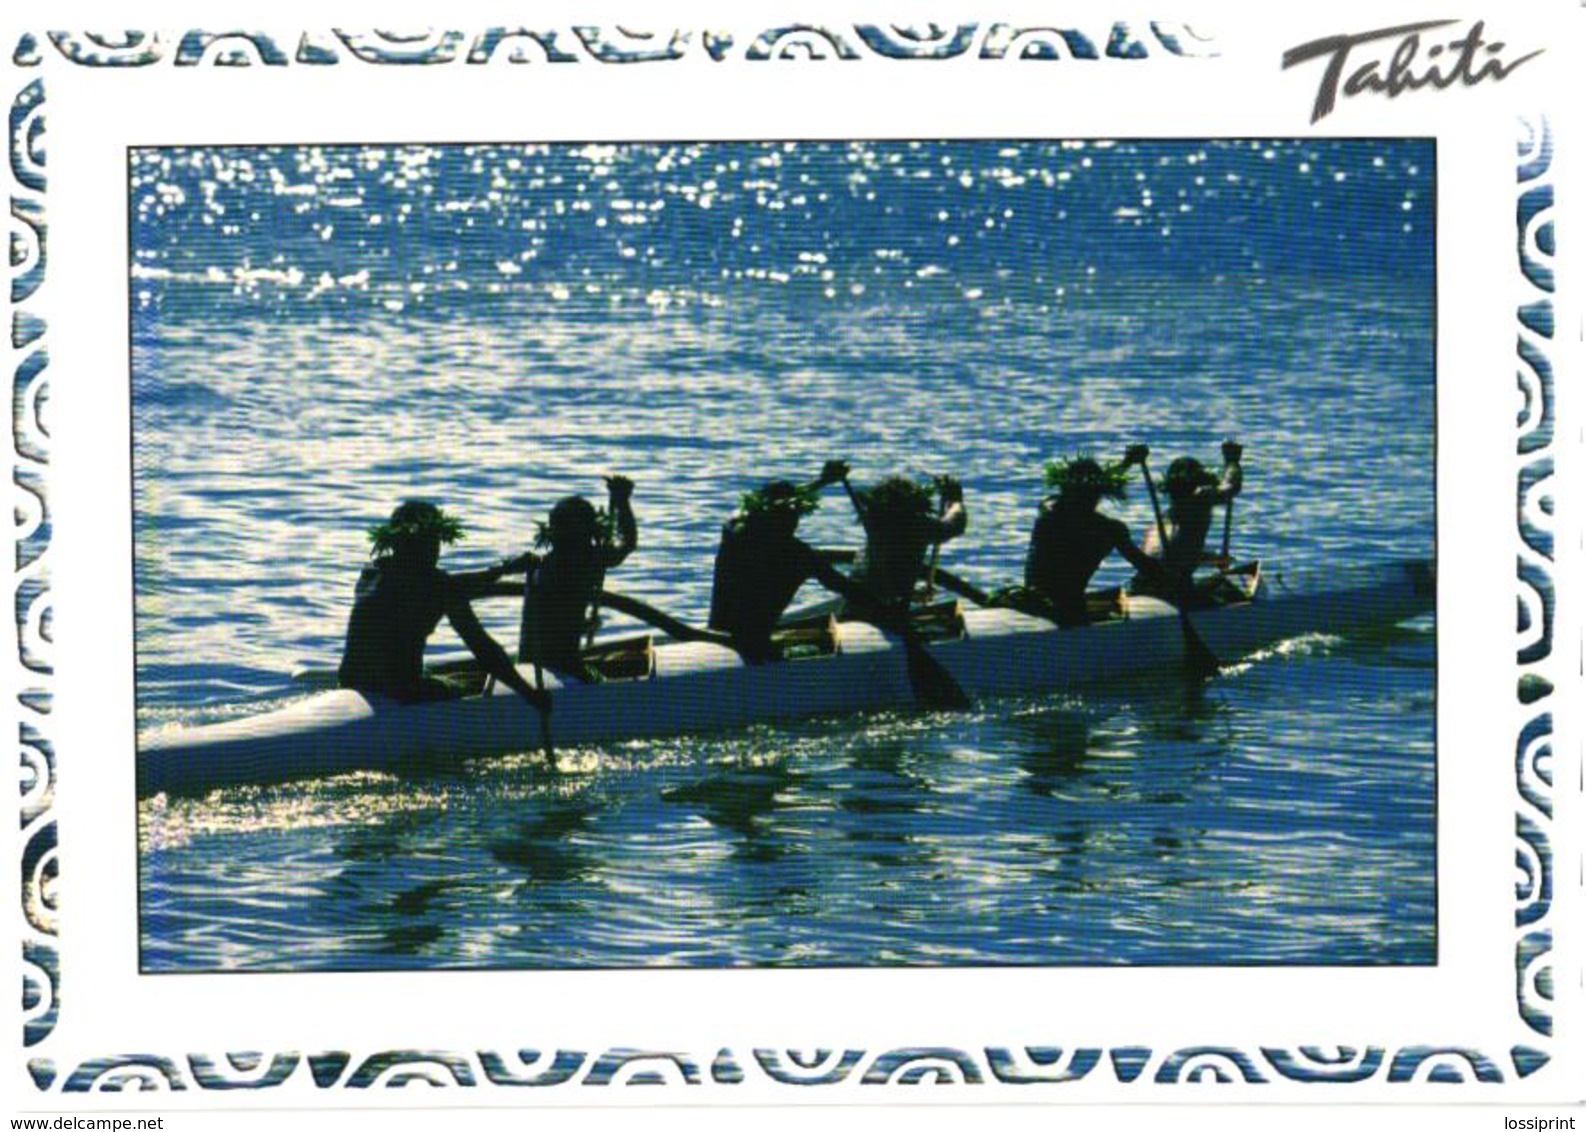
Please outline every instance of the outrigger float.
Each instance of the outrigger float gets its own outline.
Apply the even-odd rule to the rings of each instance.
[[[749,666],[732,649],[705,642],[656,642],[650,634],[596,644],[589,657],[607,678],[595,684],[544,676],[554,702],[549,724],[557,747],[735,728],[755,722],[914,705],[903,644],[868,624],[838,621],[828,613],[791,622],[782,632],[783,661]],[[507,688],[483,686],[476,695],[454,700],[403,705],[380,696],[339,688],[314,692],[273,711],[219,723],[161,730],[141,737],[137,759],[138,794],[195,793],[237,784],[260,784],[362,771],[392,772],[536,749],[542,744],[539,713]],[[924,606],[915,616],[931,656],[973,697],[1065,690],[1182,665],[1186,638],[1176,607],[1154,598],[1111,590],[1092,595],[1092,623],[1069,629],[1009,608],[963,608],[956,600]],[[1416,561],[1322,572],[1291,580],[1251,563],[1215,574],[1203,599],[1211,603],[1188,614],[1194,631],[1224,664],[1279,641],[1313,632],[1338,634],[1397,623],[1431,610],[1435,587],[1432,563]]]

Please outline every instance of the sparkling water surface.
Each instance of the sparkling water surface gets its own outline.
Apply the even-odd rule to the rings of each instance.
[[[641,546],[610,585],[702,623],[716,538],[739,493],[774,475],[812,477],[828,457],[848,458],[858,480],[948,470],[963,479],[972,523],[941,561],[988,585],[1017,577],[1048,457],[1150,442],[1157,474],[1178,454],[1214,462],[1225,435],[1247,443],[1246,490],[1234,509],[1233,550],[1295,571],[1433,555],[1433,160],[1429,142],[1379,141],[1015,142],[168,149],[133,151],[130,166],[138,719],[143,731],[260,711],[304,693],[289,677],[298,662],[335,665],[368,527],[412,494],[440,501],[469,527],[443,564],[466,569],[526,547],[553,501],[618,471],[634,477]],[[418,779],[365,775],[140,803],[141,963],[149,971],[770,964],[1406,964],[1435,960],[1434,642],[1431,617],[1354,639],[1317,634],[1280,645],[1201,688],[1162,675],[1127,686],[983,703],[965,715],[901,712],[566,751],[555,774],[535,750]],[[857,525],[838,490],[804,528],[818,545],[854,545]],[[515,644],[516,603],[502,598],[478,607],[499,640]],[[1143,533],[1150,505],[1138,486],[1115,511]]]

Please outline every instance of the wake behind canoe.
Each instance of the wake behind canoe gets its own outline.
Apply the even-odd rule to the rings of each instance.
[[[516,695],[498,687],[486,695],[409,705],[344,688],[319,692],[267,713],[210,725],[162,730],[139,740],[138,794],[192,793],[235,784],[258,784],[363,771],[395,772],[432,762],[506,755],[538,747],[539,715]],[[669,643],[622,649],[624,671],[603,683],[564,682],[545,674],[555,705],[550,722],[559,747],[735,728],[756,722],[907,706],[914,702],[903,645],[870,625],[850,622],[838,626],[831,647],[813,647],[801,658],[750,666],[729,648],[703,642]],[[1180,665],[1184,644],[1176,609],[1153,597],[1125,596],[1116,616],[1071,630],[1011,609],[969,608],[929,645],[931,655],[974,697],[1065,690]],[[1360,568],[1291,580],[1269,571],[1252,599],[1195,611],[1194,625],[1212,651],[1227,662],[1277,641],[1312,631],[1336,633],[1405,620],[1433,607],[1432,566],[1413,562]]]

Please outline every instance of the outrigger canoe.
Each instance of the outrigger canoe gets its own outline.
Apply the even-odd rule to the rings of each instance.
[[[731,649],[705,642],[656,642],[648,634],[597,646],[592,659],[607,677],[603,682],[581,683],[544,675],[554,703],[549,727],[558,748],[636,738],[729,729],[755,722],[914,705],[903,644],[868,624],[838,621],[828,614],[788,627],[781,662],[749,666]],[[230,785],[268,783],[362,771],[399,772],[436,763],[534,750],[542,742],[538,712],[505,687],[484,687],[480,694],[454,700],[409,705],[348,689],[321,690],[263,714],[213,724],[169,728],[141,737],[137,760],[138,795],[201,792]],[[1063,629],[1046,620],[1007,608],[961,608],[957,602],[933,604],[919,616],[930,653],[973,698],[1064,690],[1180,666],[1185,654],[1184,632],[1175,607],[1155,598],[1111,591],[1096,596],[1089,625]],[[1217,575],[1209,605],[1189,614],[1193,629],[1225,664],[1277,642],[1312,632],[1339,634],[1404,621],[1433,608],[1434,567],[1422,561],[1331,571],[1293,578],[1248,566]]]

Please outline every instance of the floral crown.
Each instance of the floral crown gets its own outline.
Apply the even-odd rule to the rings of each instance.
[[[881,512],[928,512],[931,507],[931,501],[937,488],[934,483],[923,483],[901,476],[890,476],[862,492],[866,505],[873,510]]]
[[[1089,490],[1118,501],[1125,497],[1128,474],[1127,467],[1104,468],[1091,456],[1079,455],[1072,458],[1059,458],[1048,462],[1043,470],[1046,486],[1061,493],[1076,490]]]
[[[810,514],[819,507],[819,489],[807,486],[799,486],[781,480],[768,483],[758,489],[742,493],[739,502],[740,510],[747,515],[760,515],[789,514],[800,517]]]
[[[393,553],[400,543],[433,537],[442,544],[450,544],[465,537],[462,522],[433,504],[419,500],[412,500],[403,503],[394,511],[389,519],[366,529],[373,557],[382,557]]]

